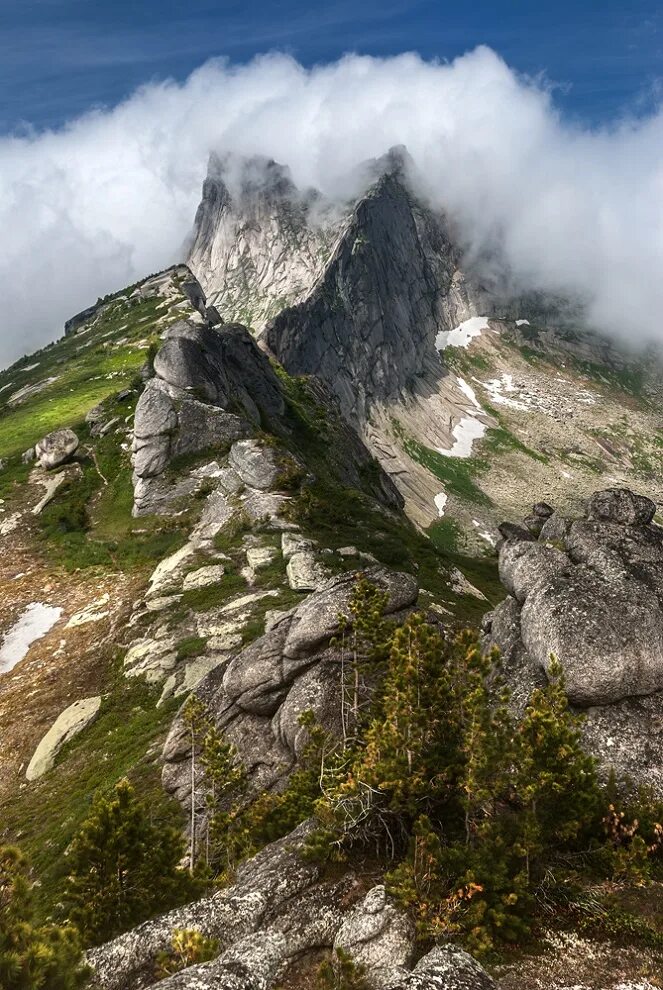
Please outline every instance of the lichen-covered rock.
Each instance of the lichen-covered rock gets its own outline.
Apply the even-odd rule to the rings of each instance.
[[[357,905],[346,915],[334,941],[334,949],[348,953],[356,964],[365,968],[367,981],[377,989],[390,985],[410,968],[414,953],[415,933],[411,920],[390,901],[383,885],[378,885],[369,892],[361,903]]]
[[[197,929],[204,937],[218,939],[221,954],[235,945],[241,946],[242,940],[255,933],[254,942],[259,947],[263,931],[272,928],[278,920],[279,930],[283,931],[293,914],[297,927],[302,925],[302,915],[298,908],[305,892],[314,887],[320,877],[321,867],[302,858],[301,847],[312,826],[305,823],[284,839],[271,844],[239,868],[233,885],[207,897],[144,923],[133,930],[89,952],[88,961],[92,969],[91,987],[101,990],[124,990],[128,987],[153,984],[154,961],[159,953],[169,949],[174,929]],[[222,983],[196,983],[196,966],[191,975],[190,987],[219,987]],[[338,901],[338,890],[331,895]],[[304,900],[306,907],[311,908],[311,902]]]
[[[434,948],[417,963],[412,973],[396,984],[390,985],[389,990],[497,990],[495,983],[479,963],[465,951],[454,945],[442,945]]]
[[[58,753],[65,744],[84,729],[96,719],[101,705],[101,698],[97,696],[76,701],[62,712],[42,739],[36,749],[26,771],[26,778],[31,781],[41,777],[53,767]]]
[[[284,469],[284,452],[272,446],[267,446],[253,439],[236,441],[231,448],[229,459],[229,465],[247,486],[265,491],[277,489]]]
[[[552,577],[568,567],[568,559],[563,552],[537,543],[506,540],[499,553],[499,574],[501,582],[519,602],[524,602],[529,592],[538,584],[549,581]]]
[[[510,596],[485,619],[486,644],[501,647],[503,672],[512,692],[512,706],[521,711],[534,688],[543,685],[553,655],[563,668],[565,689],[572,705],[582,708],[585,714],[581,729],[589,752],[597,756],[602,774],[607,775],[611,767],[635,784],[650,784],[663,794],[663,739],[655,727],[663,712],[663,529],[651,521],[656,504],[623,488],[595,493],[588,501],[583,518],[570,519],[555,511],[546,518],[538,542],[510,538],[499,546],[499,573]]]
[[[39,441],[35,446],[35,454],[40,466],[46,470],[54,469],[69,460],[79,447],[79,439],[71,429],[66,428],[53,431]]]
[[[212,564],[197,569],[186,574],[182,586],[184,591],[192,590],[207,587],[218,583],[222,580],[226,570],[222,564]]]
[[[329,571],[322,563],[317,555],[310,551],[299,551],[292,554],[287,564],[286,572],[289,586],[292,590],[301,591],[313,591],[318,590],[322,587],[329,576]]]
[[[627,489],[607,489],[594,494],[588,499],[587,514],[590,520],[608,521],[624,525],[645,525],[653,520],[656,510],[656,503],[644,496],[634,493]]]

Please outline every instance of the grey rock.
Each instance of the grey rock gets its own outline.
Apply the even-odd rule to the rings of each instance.
[[[496,984],[479,963],[463,950],[453,945],[442,945],[434,948],[417,963],[412,973],[399,982],[389,987],[389,990],[497,990]]]
[[[498,530],[504,540],[511,541],[521,541],[532,542],[535,538],[529,530],[522,526],[508,522],[503,522],[498,526]]]
[[[282,310],[266,328],[265,340],[290,374],[316,374],[334,391],[344,415],[352,422],[365,423],[373,403],[399,398],[419,380],[434,388],[445,372],[433,344],[438,330],[456,327],[469,313],[469,300],[444,218],[422,207],[409,191],[406,175],[410,165],[403,153],[381,161],[378,176],[367,193],[359,200],[320,279],[301,303]]]
[[[239,441],[233,444],[230,452],[229,465],[241,479],[244,484],[252,488],[267,491],[278,488],[278,480],[283,471],[284,452],[270,446],[266,446],[253,439]]]
[[[339,614],[350,617],[349,606],[354,586],[354,575],[344,574],[328,580],[322,589],[276,620],[265,633],[231,659],[221,675],[215,670],[198,685],[196,693],[211,712],[218,726],[235,747],[246,769],[250,787],[256,791],[275,786],[290,773],[306,740],[298,719],[304,711],[312,710],[318,722],[332,734],[340,732],[339,690],[340,658],[337,649],[330,647],[330,640],[339,630]],[[181,801],[186,801],[190,786],[187,769],[188,737],[178,716],[165,743],[163,779],[164,787]],[[414,604],[418,591],[416,583],[409,575],[390,572],[375,566],[367,572],[368,578],[388,592],[387,613],[400,612]]]
[[[348,953],[357,965],[365,967],[367,980],[377,990],[390,984],[405,970],[409,970],[414,957],[415,931],[411,920],[390,901],[382,884],[371,889],[362,902],[352,909],[345,917],[334,940],[334,949]]]
[[[67,742],[81,732],[96,719],[101,705],[101,698],[96,696],[76,701],[62,712],[42,739],[34,752],[26,771],[26,777],[30,782],[41,777],[53,767],[58,753]]]
[[[646,497],[634,493],[627,489],[609,489],[596,493],[589,498],[587,506],[587,513],[590,520],[610,521],[621,524],[643,525],[652,521],[656,511],[656,503]]]
[[[572,520],[568,519],[558,512],[554,512],[544,523],[539,534],[539,540],[563,545],[571,525]]]
[[[502,583],[510,593],[520,602],[524,602],[531,589],[541,582],[547,582],[555,575],[569,568],[569,561],[566,555],[559,550],[536,543],[506,540],[500,550],[499,557],[499,575]]]
[[[330,572],[321,562],[316,554],[310,551],[298,551],[292,555],[288,561],[286,571],[289,586],[292,590],[301,591],[315,591],[320,589],[329,577]]]
[[[186,574],[182,587],[184,591],[202,588],[217,584],[222,580],[225,572],[225,567],[221,564],[214,564],[199,568]]]
[[[34,447],[29,447],[26,451],[22,453],[21,458],[22,463],[26,464],[30,463],[35,460],[36,455]]]
[[[68,461],[78,449],[79,440],[76,434],[67,428],[54,431],[38,441],[35,447],[35,455],[41,467],[47,470],[53,469]]]
[[[558,574],[546,584],[537,585],[530,591],[521,613],[521,631],[524,644],[532,658],[545,669],[549,669],[551,653],[557,658],[564,672],[566,692],[571,702],[583,706],[607,704],[634,695],[649,694],[663,689],[663,611],[657,597],[648,589],[628,581],[609,582],[583,565],[577,565],[569,575]]]
[[[555,511],[545,522],[538,542],[504,541],[499,550],[500,577],[511,595],[484,619],[485,646],[498,645],[502,652],[502,672],[512,692],[512,708],[522,712],[534,688],[544,685],[552,654],[560,661],[564,674],[565,688],[571,704],[585,712],[581,730],[588,750],[598,758],[600,773],[606,778],[611,769],[637,786],[650,784],[663,794],[663,740],[657,729],[663,709],[663,529],[650,521],[654,502],[628,491],[613,489],[593,495],[588,501],[584,518],[568,519]]]

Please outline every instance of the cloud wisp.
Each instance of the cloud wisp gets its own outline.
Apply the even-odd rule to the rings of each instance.
[[[499,243],[520,285],[577,293],[587,299],[592,320],[605,330],[635,342],[663,336],[663,111],[604,130],[582,130],[560,120],[545,84],[519,77],[490,49],[480,48],[448,64],[426,62],[413,53],[382,59],[354,55],[308,70],[287,56],[273,53],[238,67],[220,59],[207,62],[182,84],[171,82],[148,84],[119,106],[86,114],[59,131],[0,138],[0,224],[4,234],[0,263],[0,366],[59,336],[64,319],[102,295],[179,260],[199,198],[209,152],[264,155],[289,165],[298,186],[315,186],[331,198],[346,198],[357,192],[347,180],[362,160],[379,156],[392,145],[405,144],[416,165],[424,194],[454,217],[469,249],[478,255]]]

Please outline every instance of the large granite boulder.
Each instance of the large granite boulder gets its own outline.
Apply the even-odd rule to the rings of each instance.
[[[510,596],[484,620],[487,645],[497,645],[502,651],[504,672],[510,685],[516,707],[522,708],[534,688],[546,682],[553,656],[562,666],[565,687],[570,703],[585,713],[583,731],[589,750],[598,756],[606,774],[611,767],[634,782],[652,784],[663,792],[663,740],[655,725],[663,715],[663,529],[652,521],[657,507],[651,500],[624,489],[611,489],[595,493],[588,501],[582,518],[571,519],[558,512],[548,514],[536,542],[530,533],[521,539],[516,525],[505,528],[508,535],[499,548],[499,572]]]
[[[36,458],[40,466],[46,470],[51,470],[67,462],[77,450],[79,445],[79,440],[77,436],[71,429],[64,428],[53,431],[38,441],[35,447]]]

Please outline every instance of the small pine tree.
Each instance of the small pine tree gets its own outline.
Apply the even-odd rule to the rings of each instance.
[[[333,951],[331,959],[323,961],[318,969],[317,978],[317,990],[369,990],[369,985],[365,977],[365,967],[356,964],[349,953],[339,948]]]
[[[12,847],[0,847],[0,987],[4,990],[75,990],[87,982],[88,971],[82,964],[82,955],[76,932],[71,927],[35,926],[28,868],[26,861],[19,851]]]
[[[562,668],[553,656],[549,671],[549,682],[545,688],[534,691],[518,727],[515,758],[515,792],[521,808],[520,840],[528,879],[535,858],[574,839],[592,824],[599,825],[601,796],[596,777],[596,761],[585,753],[581,745],[580,719],[570,711],[563,683]]]
[[[182,837],[175,828],[152,823],[145,807],[136,796],[133,788],[125,778],[117,784],[109,797],[99,796],[94,801],[90,815],[82,825],[69,850],[70,872],[67,879],[64,898],[71,922],[75,924],[88,944],[96,944],[117,935],[151,916],[191,897],[197,892],[197,886],[179,866],[184,850]]]
[[[160,953],[157,957],[155,968],[155,978],[160,981],[191,966],[212,960],[219,954],[219,944],[217,940],[207,938],[200,932],[194,929],[175,929],[172,935],[170,947],[165,951]]]

